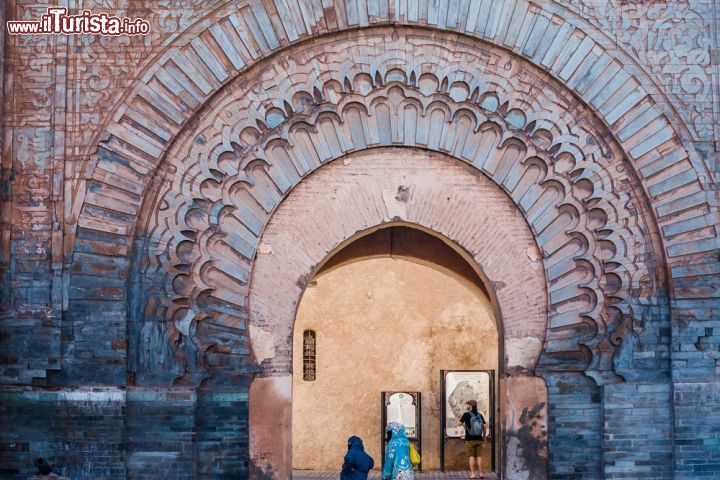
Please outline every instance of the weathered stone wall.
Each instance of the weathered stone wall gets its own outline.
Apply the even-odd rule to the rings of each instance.
[[[25,479],[35,471],[33,461],[38,457],[46,458],[55,472],[73,479],[88,478],[98,479],[135,478],[160,480],[205,478],[217,476],[247,477],[249,472],[248,449],[248,394],[233,392],[198,393],[193,389],[124,389],[110,388],[47,390],[19,389],[5,389],[0,392],[0,476],[5,479]]]
[[[223,208],[246,208],[243,227],[217,223],[213,211],[204,230],[196,221],[207,200],[216,198],[215,176],[236,177],[226,160],[253,166],[248,151],[273,162],[271,149],[289,140],[291,158],[299,161],[297,181],[314,168],[350,152],[388,144],[439,151],[473,164],[494,179],[496,165],[471,156],[490,145],[500,156],[507,151],[463,129],[490,121],[502,139],[532,150],[536,167],[556,174],[542,183],[566,194],[548,219],[569,216],[590,226],[578,231],[587,264],[555,263],[548,288],[550,329],[539,371],[548,384],[550,476],[554,478],[616,478],[643,475],[712,478],[718,470],[714,424],[720,369],[719,216],[720,150],[720,6],[716,0],[650,1],[562,1],[488,0],[419,2],[394,0],[321,2],[266,0],[149,2],[81,0],[71,6],[147,18],[152,26],[148,37],[44,36],[2,36],[2,157],[0,175],[0,382],[3,386],[2,471],[20,479],[30,471],[31,457],[46,454],[76,476],[144,477],[163,474],[158,458],[172,465],[167,477],[248,473],[248,382],[259,369],[252,359],[246,306],[231,304],[245,297],[247,272],[264,225],[285,192],[278,188],[271,199],[248,187],[244,200]],[[418,125],[431,123],[430,101],[439,100],[447,116],[432,124],[447,126],[411,143],[402,138],[397,117],[385,113],[383,100],[401,92],[403,100],[419,107]],[[554,306],[582,290],[562,287],[568,279],[585,281],[591,271],[590,289],[604,307],[562,317]],[[114,403],[59,400],[58,394],[93,385],[127,389],[124,412]],[[338,144],[318,142],[332,151],[311,153],[296,126],[305,121],[316,134],[335,114],[342,121]],[[231,241],[249,257],[238,262],[220,242],[188,248],[186,232],[249,230]],[[45,12],[46,1],[9,0],[0,4],[0,18],[35,19]],[[518,199],[518,207],[542,245],[541,220]],[[570,159],[582,163],[583,179],[554,171]],[[186,169],[197,184],[168,188]],[[198,317],[165,315],[187,306],[190,301]],[[178,431],[162,421],[177,409]],[[368,105],[370,115],[345,107],[352,102]],[[644,430],[648,408],[659,421]],[[585,197],[588,185],[607,203]],[[111,432],[102,427],[106,415],[119,430]],[[174,386],[188,391],[177,398],[166,392]],[[160,214],[166,207],[197,214]],[[111,444],[124,454],[101,455]],[[217,265],[243,265],[220,274]],[[43,439],[38,418],[50,426]],[[218,150],[198,151],[209,140]],[[653,450],[652,467],[641,451]],[[609,413],[626,421],[608,424]],[[192,284],[184,276],[193,262]],[[85,438],[87,448],[68,439]],[[314,124],[321,109],[329,116]],[[230,302],[216,302],[208,290]],[[179,207],[184,194],[193,200]],[[250,209],[249,194],[259,203]]]
[[[127,417],[125,392],[115,388],[61,390],[57,391],[41,391],[25,388],[0,390],[0,429],[2,437],[0,445],[0,477],[14,479],[25,479],[35,471],[33,460],[38,457],[46,458],[56,473],[61,473],[71,478],[122,478],[126,473],[125,428]]]
[[[548,385],[549,414],[548,429],[550,460],[549,465],[549,479],[578,480],[589,478],[603,478],[602,460],[603,456],[602,401],[602,388],[583,375],[570,373],[556,373],[543,376]]]
[[[188,479],[197,478],[198,462],[198,452],[191,446],[196,443],[197,433],[197,412],[198,394],[193,390],[179,390],[128,390],[126,397],[126,421],[124,434],[127,476],[131,478],[146,478],[157,479],[176,478]]]
[[[648,383],[626,383],[604,386],[603,411],[604,423],[603,454],[605,478],[612,479],[630,478],[665,479],[673,478],[672,467],[672,434],[671,385],[667,383],[660,384]]]
[[[720,384],[716,381],[711,380],[703,381],[698,380],[673,384],[674,398],[673,412],[674,424],[673,436],[674,450],[674,478],[681,479],[708,479],[717,477],[717,469],[720,464],[719,436],[720,420],[717,412],[720,401]]]

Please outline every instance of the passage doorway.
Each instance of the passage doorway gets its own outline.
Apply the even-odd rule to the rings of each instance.
[[[315,276],[304,293],[297,312],[293,338],[292,452],[294,470],[340,470],[348,436],[357,435],[363,439],[366,449],[380,469],[381,449],[381,412],[379,401],[381,391],[417,391],[422,393],[423,470],[437,470],[440,466],[441,430],[441,370],[489,370],[497,373],[499,353],[498,333],[491,301],[480,278],[463,257],[441,240],[423,231],[404,226],[393,226],[362,236],[332,256]],[[467,470],[463,440],[448,439],[445,448],[445,470]],[[488,472],[492,464],[492,437],[486,444],[482,466]],[[491,421],[496,422],[498,412],[492,412]]]

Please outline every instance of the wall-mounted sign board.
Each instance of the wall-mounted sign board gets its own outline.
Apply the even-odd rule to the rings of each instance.
[[[490,429],[489,439],[492,450],[492,469],[495,469],[495,453],[494,430],[495,418],[494,385],[494,372],[481,370],[442,370],[441,375],[441,415],[442,419],[440,437],[441,446],[440,453],[440,462],[441,470],[444,471],[445,463],[445,442],[464,439],[465,433],[465,427],[459,424],[460,419],[467,410],[466,404],[467,400],[475,400],[478,404],[478,411],[482,414]]]
[[[381,439],[382,465],[385,461],[385,453],[387,442],[386,435],[387,429],[387,425],[392,422],[399,422],[405,426],[406,435],[411,442],[415,443],[422,456],[421,401],[421,392],[414,392],[399,391],[397,392],[381,392],[381,426],[382,430]],[[420,464],[417,469],[422,470],[422,464]]]

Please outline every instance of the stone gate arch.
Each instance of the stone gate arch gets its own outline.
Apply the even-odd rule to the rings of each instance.
[[[444,154],[405,148],[383,148],[357,152],[320,168],[310,175],[289,194],[274,214],[264,232],[249,287],[250,335],[256,360],[264,373],[253,381],[250,391],[250,452],[254,468],[283,478],[290,468],[291,432],[289,425],[279,425],[278,418],[289,423],[292,398],[292,337],[297,309],[307,284],[328,259],[350,242],[379,228],[400,224],[407,225],[439,238],[461,255],[483,280],[493,304],[500,342],[498,443],[502,470],[511,478],[520,474],[545,479],[547,470],[547,391],[542,379],[534,375],[547,330],[547,288],[537,244],[527,224],[510,199],[489,179],[469,165],[460,163]],[[531,422],[536,422],[535,430],[526,437],[519,431],[529,427]],[[450,213],[465,209],[467,205],[475,205],[460,218]]]
[[[250,373],[262,378],[284,376],[288,362],[252,358],[253,344],[263,343],[260,329],[251,343],[247,328],[254,323],[250,282],[263,234],[279,205],[313,172],[352,153],[383,147],[411,147],[445,154],[481,173],[503,190],[524,218],[538,246],[547,287],[547,330],[542,337],[542,352],[533,372],[571,371],[590,376],[599,384],[637,378],[661,378],[669,373],[664,348],[642,347],[667,327],[662,247],[644,188],[621,149],[594,115],[561,87],[498,48],[478,50],[477,46],[453,38],[453,47],[425,53],[437,40],[389,29],[378,29],[358,35],[318,40],[312,50],[289,51],[272,64],[253,71],[254,84],[239,80],[227,86],[177,139],[156,175],[153,189],[145,197],[135,251],[129,318],[134,337],[129,350],[129,363],[137,385],[168,384],[220,388],[242,384]],[[383,52],[370,63],[356,64],[355,57],[374,45],[383,45]],[[507,472],[526,470],[519,455],[510,454],[503,465]],[[255,462],[281,475],[287,461]],[[537,89],[538,82],[547,82],[557,88]],[[408,54],[407,45],[424,53]],[[517,366],[508,363],[506,374]]]
[[[233,385],[257,370],[247,335],[249,279],[263,230],[281,201],[305,177],[328,162],[354,152],[385,146],[403,146],[442,152],[475,167],[507,192],[524,215],[540,247],[548,286],[549,321],[541,363],[545,371],[582,371],[600,383],[668,376],[668,350],[642,346],[669,326],[665,256],[676,261],[715,245],[714,230],[704,229],[714,201],[700,186],[697,168],[659,107],[634,77],[625,75],[603,49],[569,26],[539,38],[549,62],[549,75],[506,50],[453,34],[380,27],[312,39],[299,48],[287,49],[233,79],[218,60],[217,45],[203,47],[204,37],[188,48],[206,53],[191,61],[174,50],[137,98],[139,103],[120,110],[98,150],[98,162],[84,198],[77,197],[78,233],[110,228],[112,235],[136,235],[128,295],[130,332],[129,367],[138,385]],[[95,243],[127,263],[127,248],[117,248],[113,239],[99,238]],[[73,279],[74,300],[81,300],[89,287]],[[576,48],[558,48],[561,40],[577,34]],[[601,74],[612,75],[612,88],[604,89]],[[86,248],[69,236],[77,251]]]
[[[545,352],[547,364],[587,372],[601,383],[629,375],[662,376],[655,363],[644,371],[634,368],[632,318],[665,306],[662,294],[665,274],[649,258],[660,256],[659,240],[641,186],[618,147],[589,112],[555,89],[541,91],[533,86],[538,79],[499,49],[480,52],[473,46],[457,42],[451,54],[408,56],[401,44],[421,49],[427,39],[391,39],[398,31],[382,30],[366,36],[367,47],[357,47],[358,38],[329,39],[313,54],[300,58],[292,51],[277,64],[257,72],[258,84],[233,84],[208,107],[200,122],[180,136],[158,176],[158,189],[146,197],[143,222],[147,236],[136,265],[138,309],[129,313],[145,343],[158,334],[177,340],[180,361],[173,360],[169,350],[139,351],[131,359],[137,372],[144,371],[148,379],[164,374],[166,381],[199,382],[233,363],[230,352],[214,352],[210,363],[204,357],[217,341],[203,339],[204,323],[231,329],[247,322],[247,286],[260,237],[275,208],[304,177],[322,165],[352,152],[383,146],[405,146],[443,152],[477,168],[505,190],[525,216],[540,245],[550,287],[550,327]],[[371,65],[353,65],[353,48],[365,48],[383,41],[384,53]],[[659,324],[650,323],[645,335],[655,335]],[[327,64],[321,74],[314,66],[321,58]],[[278,67],[286,62],[290,69],[284,74]],[[483,62],[482,68],[462,67]],[[276,99],[274,88],[284,93]],[[191,326],[201,329],[191,335]]]

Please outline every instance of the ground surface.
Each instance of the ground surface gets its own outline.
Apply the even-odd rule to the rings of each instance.
[[[339,479],[339,471],[316,471],[294,470],[292,475],[293,480],[308,480],[331,479]],[[426,472],[415,472],[415,477],[418,480],[453,479],[469,479],[469,472],[448,472],[428,471]],[[370,473],[369,480],[380,480],[380,472],[374,471]],[[487,475],[487,480],[497,480],[494,472]]]

